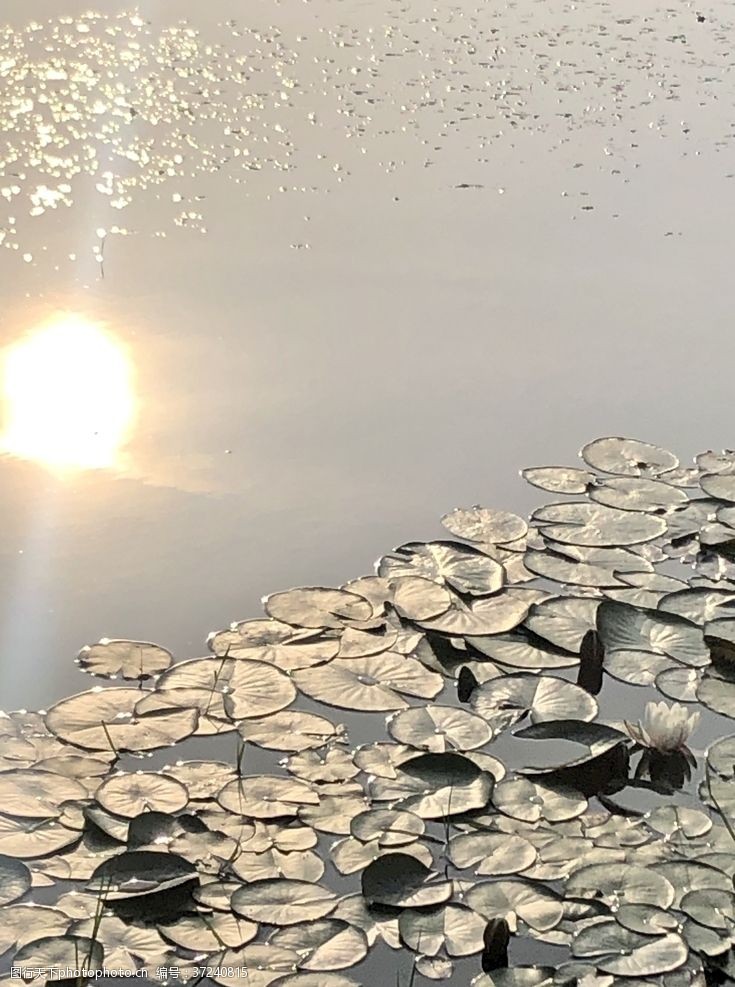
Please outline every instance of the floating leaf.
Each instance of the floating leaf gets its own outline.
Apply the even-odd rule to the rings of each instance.
[[[583,867],[572,874],[566,885],[566,894],[576,897],[594,897],[601,898],[613,905],[625,903],[655,905],[662,908],[667,908],[673,903],[675,895],[674,888],[664,874],[632,864],[610,865],[594,865]]]
[[[707,752],[707,762],[712,769],[723,778],[730,779],[735,778],[735,736],[729,736],[717,739],[709,748]]]
[[[611,567],[571,559],[562,554],[547,549],[546,551],[528,551],[524,558],[525,565],[533,574],[565,584],[592,587],[618,587],[623,583]]]
[[[369,904],[406,908],[419,908],[439,904],[448,900],[452,894],[452,886],[450,882],[433,879],[431,869],[411,855],[404,852],[391,852],[381,856],[368,865],[362,873],[362,893]]]
[[[413,950],[431,956],[436,956],[442,949],[451,957],[468,956],[482,951],[485,920],[469,909],[460,905],[449,904],[422,911],[411,910],[403,911],[399,919],[399,927],[402,940]]]
[[[123,817],[132,818],[140,813],[153,811],[172,813],[184,808],[188,804],[189,796],[186,786],[173,778],[153,772],[137,772],[133,774],[123,773],[114,775],[109,778],[97,789],[96,800],[109,811]]]
[[[295,816],[302,806],[319,805],[319,797],[308,784],[297,779],[263,775],[249,778],[238,778],[226,784],[217,797],[219,803],[226,809],[237,814],[260,819],[269,819],[281,816]]]
[[[663,695],[680,702],[696,702],[699,685],[702,680],[702,673],[698,669],[674,667],[660,672],[655,678],[655,686]]]
[[[331,849],[332,863],[341,874],[348,875],[361,871],[382,856],[394,852],[394,847],[383,845],[378,838],[365,842],[351,837],[335,843]],[[402,846],[402,852],[417,858],[426,868],[431,868],[433,861],[432,854],[423,844],[414,843]]]
[[[496,785],[493,794],[493,803],[499,811],[515,819],[530,822],[535,822],[543,818],[551,822],[558,822],[575,818],[583,813],[587,807],[587,799],[574,790],[558,788],[552,789],[525,779],[507,779]]]
[[[728,717],[735,719],[735,683],[726,681],[714,676],[704,676],[697,687],[697,698],[712,711]],[[0,774],[0,786],[2,776]]]
[[[238,659],[247,659],[267,662],[286,670],[307,667],[330,660],[337,655],[340,646],[337,638],[316,637],[315,629],[297,629],[289,624],[274,620],[255,619],[232,624],[229,629],[209,635],[208,644],[216,656]]]
[[[232,907],[235,913],[256,922],[261,922],[279,926],[291,926],[325,917],[334,909],[337,900],[334,892],[317,884],[303,881],[280,879],[267,879],[253,882],[236,890],[232,897]]]
[[[452,749],[464,751],[482,747],[492,739],[492,731],[485,720],[464,710],[431,704],[426,706],[406,710],[391,717],[388,724],[389,733],[396,741],[418,748],[439,753]]]
[[[299,957],[294,951],[268,944],[250,944],[238,950],[223,950],[211,957],[213,970],[212,980],[224,987],[270,987],[275,982],[282,981],[285,974],[291,974],[296,970]]]
[[[551,647],[546,647],[537,639],[533,641],[519,631],[509,635],[496,635],[469,638],[468,643],[472,651],[486,656],[501,664],[522,670],[548,669],[573,667],[579,660],[579,656]]]
[[[374,616],[374,606],[364,597],[355,593],[343,590],[319,587],[305,587],[274,594],[266,599],[264,605],[268,615],[282,622],[306,628],[341,628],[346,625],[370,621]]]
[[[700,485],[704,493],[719,500],[735,503],[735,475],[732,473],[706,473],[700,476]]]
[[[307,973],[298,973],[272,982],[272,987],[361,987],[357,982],[344,976],[333,973],[321,973],[317,974]]]
[[[659,480],[648,479],[641,477],[621,477],[602,481],[590,488],[589,493],[591,500],[617,509],[633,511],[654,512],[666,511],[689,501],[684,491]]]
[[[12,948],[17,949],[45,936],[63,936],[68,930],[70,923],[70,917],[58,908],[31,903],[25,904],[8,905],[2,909],[2,925],[0,929],[0,953],[4,953]]]
[[[630,904],[622,904],[615,913],[615,920],[627,930],[648,935],[661,934],[676,930],[679,923],[677,917],[670,912],[652,905]]]
[[[236,949],[248,944],[257,934],[259,928],[257,924],[231,914],[217,913],[213,915],[197,915],[185,916],[174,923],[158,925],[160,932],[169,941],[178,947],[196,952],[214,952],[223,946]]]
[[[425,543],[411,542],[399,547],[392,553],[383,557],[378,564],[378,574],[392,580],[401,577],[420,576],[446,586],[460,594],[481,595],[494,593],[501,589],[504,581],[504,567],[484,553],[472,547],[449,541],[438,541]]]
[[[175,779],[185,787],[191,800],[196,801],[207,801],[215,797],[221,788],[235,776],[235,770],[233,766],[224,762],[210,761],[177,761],[173,764],[167,765],[162,769],[164,774]]]
[[[286,710],[264,718],[244,720],[238,727],[241,737],[259,747],[289,752],[298,752],[319,748],[331,741],[342,739],[344,735],[344,727],[333,724],[325,718],[312,713],[293,710]]]
[[[478,507],[466,509],[458,508],[443,516],[441,520],[444,527],[456,536],[472,542],[504,544],[524,537],[528,529],[527,523],[517,515],[504,511]]]
[[[159,675],[171,665],[173,657],[169,651],[157,645],[145,642],[102,639],[98,644],[83,647],[76,659],[77,664],[86,672],[104,678],[121,678],[129,680],[144,680]]]
[[[97,867],[88,886],[89,891],[104,893],[106,900],[112,901],[167,891],[184,884],[197,880],[197,872],[189,862],[175,854],[150,851],[128,851],[103,862]]]
[[[550,967],[530,966],[518,966],[505,969],[498,969],[474,979],[470,987],[550,987],[554,982],[554,968]]]
[[[712,827],[712,821],[703,811],[683,806],[661,806],[647,815],[646,820],[650,827],[670,839],[676,837],[690,839],[705,835]]]
[[[283,709],[296,699],[296,691],[289,677],[279,669],[269,663],[247,659],[212,658],[191,660],[179,663],[161,677],[158,684],[160,689],[204,689],[204,712],[211,708],[214,715],[240,719],[265,716]],[[215,694],[224,707],[224,712],[217,713],[214,704]]]
[[[681,669],[680,665],[669,657],[640,650],[613,650],[605,657],[604,668],[607,673],[617,679],[638,686],[649,686],[655,683],[660,673],[671,671],[693,671],[689,669]]]
[[[583,764],[604,754],[629,738],[627,734],[613,727],[601,723],[576,720],[550,720],[538,722],[514,732],[514,736],[526,740],[551,740],[574,745],[569,759],[561,761],[564,768]],[[564,754],[557,746],[544,764],[535,766],[533,770],[544,770],[552,765],[556,768],[560,766],[560,755]]]
[[[32,979],[42,979],[46,982],[54,979],[63,980],[66,969],[95,971],[101,969],[104,953],[102,945],[88,938],[69,935],[62,936],[48,936],[40,938],[23,946],[13,957],[13,966],[21,968],[25,971],[36,970],[38,975]]]
[[[368,947],[367,938],[364,932],[342,920],[331,918],[326,918],[304,923],[279,930],[270,937],[270,944],[299,953],[299,966],[301,970],[316,971],[329,971],[345,969],[358,963],[367,955]]]
[[[533,723],[548,720],[566,720],[570,719],[593,720],[597,714],[598,708],[594,698],[577,686],[564,680],[550,676],[538,676],[520,673],[485,683],[473,693],[471,700],[473,708],[491,723],[494,729],[503,729],[529,714]]]
[[[585,493],[591,482],[595,479],[595,475],[587,470],[571,467],[538,467],[522,469],[521,473],[522,477],[533,486],[554,493],[574,495]]]
[[[117,752],[126,751],[141,752],[169,746],[191,735],[197,728],[198,713],[191,709],[176,710],[146,715],[135,715],[135,709],[144,693],[135,688],[110,688],[85,692],[61,701],[51,708],[46,715],[46,725],[52,733],[74,745],[88,750]]]
[[[31,873],[28,867],[20,861],[0,853],[0,905],[6,905],[19,899],[31,888]]]
[[[487,919],[506,918],[510,913],[514,913],[533,929],[542,932],[553,928],[561,921],[563,914],[561,899],[542,885],[534,885],[521,880],[505,880],[477,884],[465,894],[465,901],[467,905]]]
[[[534,605],[524,623],[528,629],[560,649],[573,653],[578,653],[583,639],[589,630],[596,627],[596,614],[600,600],[578,597],[553,597]]]
[[[312,750],[293,755],[288,760],[286,765],[289,772],[308,782],[317,784],[348,781],[353,778],[359,773],[359,769],[354,763],[350,753],[339,749],[332,748],[322,752]]]
[[[598,504],[586,502],[567,502],[547,505],[536,510],[531,519],[537,524],[543,537],[564,544],[599,547],[634,545],[653,540],[666,532],[667,524],[665,519],[648,514],[624,511]]]
[[[378,801],[400,801],[399,807],[417,814],[423,819],[441,819],[484,807],[488,804],[494,785],[494,778],[466,757],[455,753],[430,753],[417,756],[403,762],[393,781],[378,779],[372,783],[372,795]]]
[[[681,911],[700,924],[722,932],[731,934],[735,920],[735,897],[731,892],[712,889],[701,889],[688,892],[682,898],[680,904]]]
[[[654,864],[648,873],[655,877],[664,877],[675,892],[674,896],[670,904],[678,908],[685,893],[695,890],[719,890],[732,891],[732,883],[729,877],[716,868],[692,861],[677,860]]]
[[[442,677],[427,670],[417,661],[393,652],[387,652],[381,655],[355,659],[336,659],[328,665],[299,670],[293,673],[293,679],[300,690],[312,698],[340,708],[363,710],[382,711],[405,708],[407,704],[399,693],[430,699],[437,695],[443,687]]]
[[[454,836],[449,844],[448,853],[449,858],[455,866],[461,869],[476,865],[475,873],[490,876],[500,876],[520,873],[535,863],[537,856],[536,848],[526,839],[518,835],[488,832],[477,832]]]
[[[572,946],[573,955],[579,957],[594,957],[598,969],[618,976],[629,977],[646,977],[676,970],[686,962],[688,955],[688,948],[679,935],[672,933],[660,937],[640,934],[626,929],[614,922],[603,922],[581,930],[573,937]]]
[[[420,817],[410,811],[390,809],[371,809],[354,817],[351,822],[350,831],[357,839],[365,842],[377,839],[381,846],[388,847],[404,846],[413,842],[425,832],[425,823]]]
[[[653,611],[645,611],[611,600],[601,602],[597,612],[597,629],[607,652],[637,650],[664,655],[691,666],[700,667],[709,663],[709,652],[704,642],[700,628],[676,615],[666,615]]]
[[[441,615],[450,607],[452,600],[452,595],[446,588],[430,578],[409,575],[395,578],[391,582],[393,593],[393,606],[401,617],[411,620],[424,620]]]
[[[5,812],[17,817],[47,819],[53,817],[59,817],[62,813],[62,802],[87,798],[86,788],[75,780],[52,773],[30,769],[20,769],[0,773],[0,804]]]
[[[585,445],[580,453],[583,460],[590,466],[603,472],[625,476],[659,476],[678,467],[678,460],[671,452],[641,440],[619,437],[606,437],[597,439]]]
[[[453,600],[452,606],[442,616],[421,622],[421,626],[426,630],[457,636],[482,636],[492,634],[502,634],[518,626],[524,619],[533,605],[546,598],[547,594],[541,591],[515,587],[509,587],[502,592],[486,598],[473,600],[468,605],[458,599]]]

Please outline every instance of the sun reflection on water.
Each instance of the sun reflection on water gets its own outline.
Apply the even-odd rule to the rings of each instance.
[[[2,431],[0,435],[0,449],[7,454],[35,461],[60,471],[119,467],[122,449],[130,433],[135,415],[135,395],[133,367],[125,347],[112,335],[95,324],[77,316],[63,316],[21,338],[7,348],[2,355]]]

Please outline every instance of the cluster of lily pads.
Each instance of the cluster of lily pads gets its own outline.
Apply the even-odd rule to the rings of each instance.
[[[165,648],[140,642],[104,640],[79,652],[79,667],[107,683],[61,701],[46,712],[1,714],[0,727],[0,952],[29,979],[50,968],[148,969],[151,979],[212,980],[224,987],[355,987],[369,951],[380,948],[412,953],[411,978],[448,979],[471,966],[474,987],[685,985],[735,981],[735,741],[718,715],[735,719],[735,453],[705,453],[684,469],[673,454],[638,440],[610,437],[586,445],[581,468],[545,467],[522,471],[528,482],[556,497],[529,518],[480,507],[454,510],[441,519],[449,538],[403,545],[379,560],[375,572],[338,588],[307,587],[274,594],[263,601],[266,615],[209,635],[209,656],[176,662]],[[232,761],[180,760],[182,742],[232,733],[239,743]],[[604,717],[599,705],[607,677],[619,683],[605,692],[634,709],[639,686],[661,694],[636,721]],[[687,743],[702,714],[717,738],[706,751],[692,751]],[[359,731],[366,722],[382,739],[353,747],[334,707]],[[136,770],[132,756],[166,753],[161,770]],[[522,965],[528,942],[550,965]],[[670,574],[680,560],[693,566],[687,581]],[[252,770],[271,756],[270,774]]]

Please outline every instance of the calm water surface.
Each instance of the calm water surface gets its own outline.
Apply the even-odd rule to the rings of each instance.
[[[138,414],[121,469],[54,473],[41,463],[8,456],[0,463],[1,680],[4,707],[40,706],[83,684],[71,661],[79,646],[103,636],[157,640],[182,657],[201,653],[206,632],[259,612],[262,594],[297,584],[336,584],[371,570],[373,559],[396,543],[438,534],[437,517],[451,506],[481,502],[525,513],[534,500],[515,473],[521,465],[567,462],[569,451],[595,434],[635,434],[684,452],[731,444],[732,289],[732,77],[726,42],[730,4],[698,25],[693,8],[651,8],[644,21],[633,6],[515,3],[478,11],[468,3],[435,10],[414,3],[208,3],[145,4],[137,42],[152,45],[180,19],[186,19],[204,66],[208,43],[266,66],[278,43],[288,51],[281,74],[297,81],[285,110],[275,107],[272,72],[253,73],[251,88],[223,80],[220,101],[261,139],[251,145],[263,168],[186,172],[133,193],[126,209],[114,210],[92,180],[80,181],[71,205],[29,218],[33,170],[21,155],[3,165],[3,183],[23,188],[2,215],[16,217],[18,248],[0,252],[1,342],[8,345],[64,311],[101,323],[126,346],[135,369]],[[87,11],[83,3],[6,0],[4,55],[33,58],[28,24]],[[3,88],[0,101],[6,125],[20,96],[39,88],[32,75]],[[195,204],[207,232],[176,225],[175,194]],[[134,232],[105,240],[104,279],[95,260],[96,230],[117,223]],[[201,127],[200,146],[220,147],[226,123],[216,119]],[[125,6],[101,4],[91,34],[101,36]],[[109,80],[133,87],[120,62],[108,55]],[[177,118],[156,130],[161,145],[186,127]],[[253,92],[263,97],[255,110],[244,105]],[[68,59],[88,57],[70,45]]]

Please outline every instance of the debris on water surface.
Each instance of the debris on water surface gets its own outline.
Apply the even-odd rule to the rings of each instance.
[[[583,447],[581,467],[543,466],[522,471],[528,482],[552,495],[527,521],[511,512],[470,505],[444,515],[445,539],[406,543],[379,559],[375,572],[338,588],[302,586],[264,599],[265,617],[238,622],[208,637],[209,656],[179,661],[158,644],[110,639],[82,648],[76,663],[101,684],[39,712],[0,714],[0,940],[16,966],[63,966],[82,947],[96,965],[131,970],[177,968],[185,981],[197,979],[192,956],[224,987],[247,982],[280,987],[355,987],[379,944],[410,953],[421,976],[488,987],[578,983],[613,985],[717,982],[735,977],[730,948],[735,941],[735,737],[723,735],[725,718],[735,719],[735,454],[706,452],[685,468],[671,452],[640,440],[606,436]],[[179,746],[190,737],[235,736],[239,752],[232,762],[181,759]],[[377,740],[354,747],[334,710],[373,727]],[[514,943],[536,939],[535,956],[550,948],[548,966],[518,967]],[[135,770],[130,758],[155,751],[166,760],[161,770]],[[53,906],[32,903],[35,888],[57,888]],[[690,749],[694,729],[715,738],[707,751]],[[249,751],[270,759],[268,773],[252,773]]]

